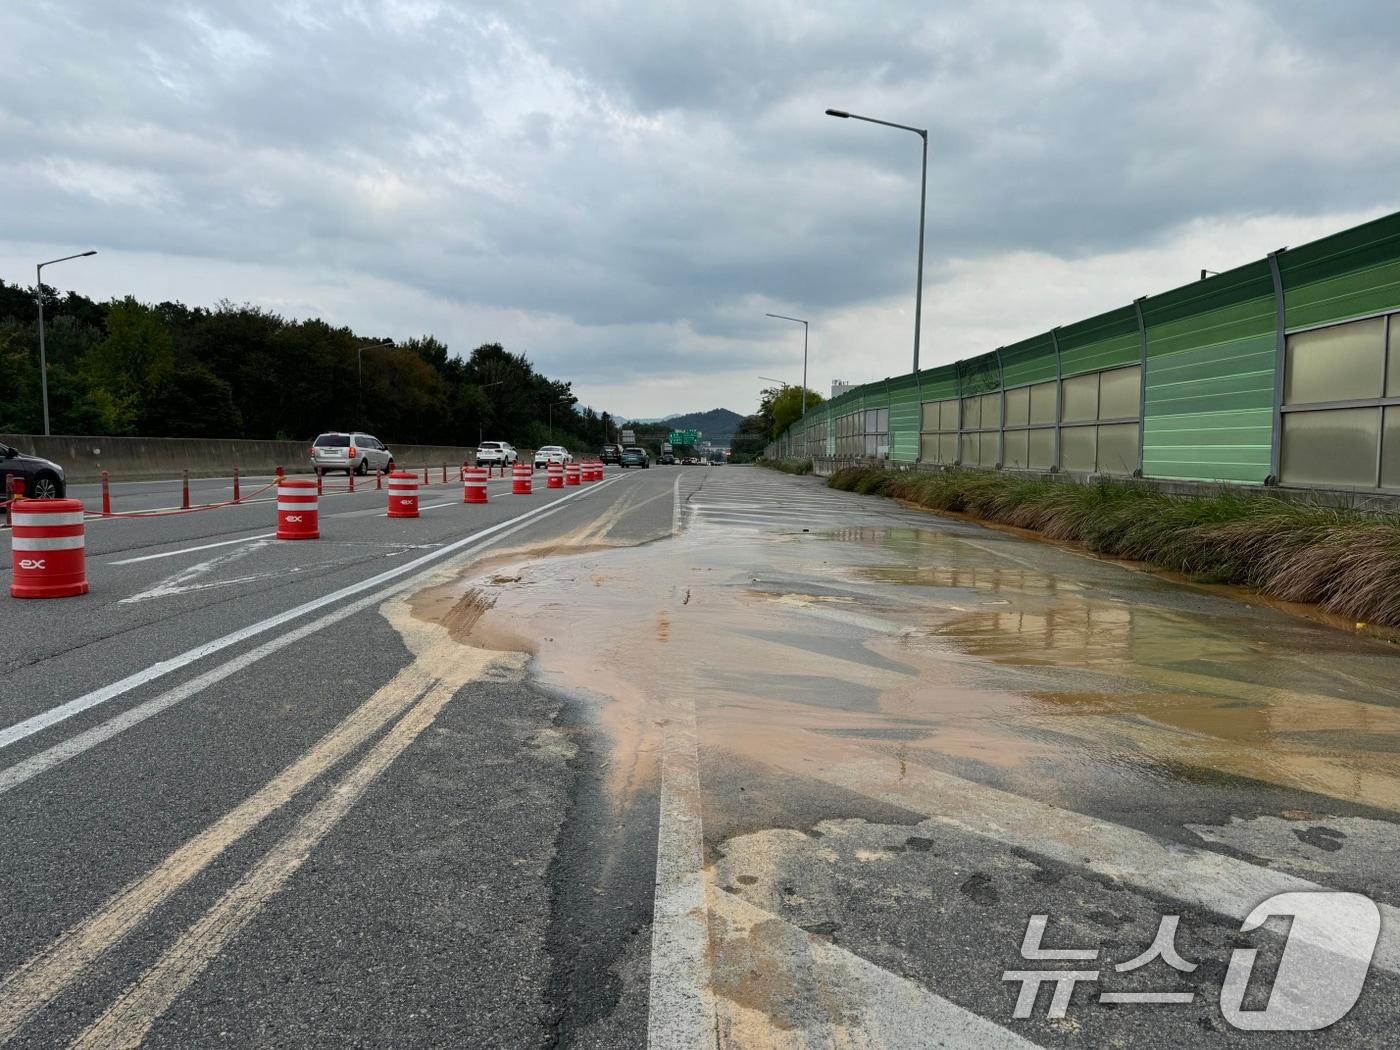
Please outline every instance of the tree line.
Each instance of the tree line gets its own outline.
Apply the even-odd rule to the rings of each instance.
[[[581,448],[616,439],[617,429],[607,413],[580,406],[568,383],[539,374],[525,356],[492,342],[477,347],[466,359],[450,354],[447,345],[430,335],[395,342],[314,319],[293,321],[255,306],[224,301],[211,308],[187,306],[179,302],[143,303],[130,296],[105,302],[43,286],[51,433],[301,440],[327,430],[364,430],[391,442],[474,446],[480,439],[509,441],[524,449],[554,442]],[[37,290],[0,281],[0,433],[42,434]]]

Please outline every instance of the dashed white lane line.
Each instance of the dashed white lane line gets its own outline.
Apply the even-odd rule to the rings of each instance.
[[[381,588],[376,597],[385,596],[414,582],[399,579],[451,554],[466,550],[552,513],[571,500],[598,491],[621,478],[614,478],[559,498],[550,503],[483,529],[411,561],[254,623],[159,662],[123,678],[0,730],[0,749],[8,746],[202,659],[327,606],[335,605],[364,592]],[[357,611],[362,605],[357,601],[316,622],[322,626]],[[0,791],[6,790],[11,770],[0,771]],[[400,581],[387,588],[382,586],[394,580]]]
[[[107,562],[110,566],[120,566],[161,559],[227,546],[250,543],[275,536],[275,532],[268,532],[240,539],[228,540],[170,551]]]

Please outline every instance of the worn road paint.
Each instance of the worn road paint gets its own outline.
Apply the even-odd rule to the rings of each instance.
[[[662,762],[649,995],[648,1046],[653,1050],[688,1050],[717,1046],[715,1001],[711,983],[708,903],[703,869],[703,832],[694,703],[686,698],[668,703],[662,746]]]
[[[1090,817],[913,763],[900,769],[887,757],[867,750],[868,758],[854,760],[823,755],[824,747],[815,734],[804,733],[792,748],[771,748],[769,761],[775,766],[928,815],[928,827],[948,826],[1109,877],[1147,891],[1202,907],[1227,918],[1242,920],[1263,900],[1282,892],[1318,892],[1329,887],[1212,851],[1162,841],[1141,831]],[[1384,921],[1373,964],[1392,973],[1400,973],[1400,907],[1378,902]]]
[[[930,1047],[954,1047],[964,1050],[1029,1050],[1038,1046],[1004,1027],[958,1005],[915,982],[884,969],[730,893],[711,888],[716,981],[723,985],[746,985],[748,990],[721,998],[718,1021],[719,1045],[742,1047],[788,1048],[825,1047],[877,1047],[883,1050],[926,1050]],[[809,988],[811,996],[800,1002],[766,1000],[763,989]],[[765,965],[760,982],[748,969],[756,955]],[[723,972],[729,957],[741,965],[734,973]]]
[[[280,890],[383,772],[414,742],[458,691],[497,661],[511,660],[523,668],[523,657],[467,648],[452,639],[445,627],[417,619],[402,595],[386,603],[383,612],[415,654],[413,662],[368,701],[396,714],[411,702],[409,710],[348,774],[329,788],[326,794],[275,846],[195,922],[70,1045],[76,1049],[139,1047],[154,1023]],[[431,682],[425,691],[416,691],[424,678]]]
[[[10,1040],[36,1012],[53,1000],[156,909],[227,850],[402,711],[432,688],[436,681],[426,669],[412,663],[316,743],[308,752],[208,829],[189,840],[149,872],[128,884],[100,909],[67,930],[44,949],[0,981],[0,1043]]]
[[[226,546],[251,543],[255,541],[274,537],[276,532],[268,532],[242,539],[228,540],[170,551],[107,562],[109,566],[119,566],[133,564],[183,555]]]

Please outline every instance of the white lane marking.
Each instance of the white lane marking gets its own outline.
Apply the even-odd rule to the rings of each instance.
[[[909,762],[896,776],[889,759],[863,748],[864,758],[832,761],[812,760],[820,748],[798,749],[802,757],[784,748],[774,747],[770,758],[777,766],[927,815],[929,819],[918,827],[949,826],[1141,888],[1147,892],[1194,904],[1227,918],[1242,920],[1261,902],[1281,892],[1317,892],[1328,887],[1279,871],[1271,870],[1218,852],[1160,840],[1149,834]],[[1400,973],[1400,907],[1377,902],[1384,920],[1373,963],[1393,973]]]
[[[444,557],[506,531],[518,523],[524,524],[544,516],[570,500],[596,492],[620,479],[614,478],[588,489],[583,489],[479,531],[406,563],[312,600],[161,661],[112,683],[0,730],[0,749],[5,747],[206,657],[321,608],[331,605],[405,575]]]
[[[269,641],[104,722],[0,771],[0,794],[4,794],[28,780],[75,757],[219,682],[257,663],[268,656],[380,602],[398,592],[416,586],[431,570],[426,571],[383,588]],[[459,550],[463,556],[522,530],[562,508],[565,498],[501,524],[513,526],[490,537],[467,537],[473,543]]]
[[[673,489],[673,508],[672,527],[671,531],[673,536],[678,534],[681,530],[681,510],[680,487],[681,475],[677,474]]]
[[[200,579],[218,568],[241,559],[268,545],[268,539],[261,539],[225,552],[174,573],[145,590],[119,600],[118,604],[130,604],[178,595],[189,591],[206,589],[212,586],[242,582],[237,579],[212,583]],[[258,579],[278,573],[261,573]]]
[[[883,1050],[925,1050],[930,1047],[985,1048],[989,1050],[1030,1050],[1038,1045],[912,981],[886,970],[852,952],[825,941],[775,915],[722,890],[711,889],[718,937],[716,955],[747,959],[759,956],[765,961],[764,979],[776,986],[802,990],[812,998],[792,1011],[786,1022],[796,1021],[797,1029],[780,1028],[772,1017],[724,999],[718,1001],[720,1044],[727,1046],[879,1047]],[[831,1006],[823,1002],[823,993],[830,991]],[[727,943],[737,950],[723,953]]]
[[[710,928],[703,869],[703,837],[698,750],[693,701],[673,700],[663,735],[660,800],[649,991],[648,1047],[654,1050],[693,1050],[716,1045],[716,1017],[710,967]]]
[[[269,532],[241,539],[223,541],[170,551],[107,562],[110,566],[121,566],[193,553],[225,546],[250,543],[262,539],[274,537],[276,532]]]

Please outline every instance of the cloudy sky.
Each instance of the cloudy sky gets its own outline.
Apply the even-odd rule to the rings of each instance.
[[[0,278],[32,284],[34,261],[94,246],[101,254],[46,272],[50,282],[89,294],[208,304],[227,297],[396,339],[432,331],[460,353],[492,339],[524,352],[595,406],[639,417],[718,406],[750,411],[765,375],[798,380],[802,329],[763,317],[768,310],[811,319],[811,386],[907,372],[911,350],[919,159],[915,135],[822,115],[828,105],[930,129],[923,363],[938,364],[1068,322],[1400,207],[1395,62],[1400,6],[1388,1],[950,2],[525,0],[496,4],[407,0],[188,0],[26,0],[0,5]]]

